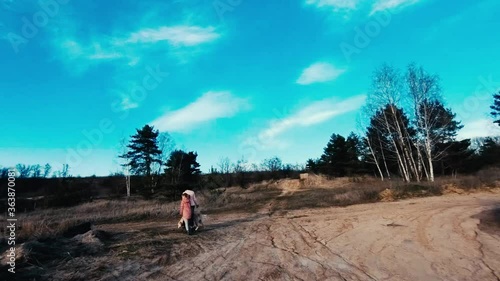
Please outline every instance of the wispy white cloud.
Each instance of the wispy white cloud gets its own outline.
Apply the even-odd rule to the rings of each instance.
[[[119,110],[128,110],[139,107],[143,102],[139,100],[135,100],[125,93],[137,86],[130,82],[140,80],[145,74],[145,69],[150,66],[160,65],[162,69],[173,63],[187,63],[211,49],[204,47],[206,43],[213,42],[222,36],[215,27],[191,23],[183,25],[174,24],[168,25],[153,25],[157,28],[141,28],[145,26],[150,26],[159,20],[148,18],[137,23],[138,28],[116,28],[109,30],[105,33],[97,33],[88,30],[98,30],[94,28],[83,29],[84,22],[80,18],[75,17],[76,11],[64,10],[56,17],[57,23],[47,28],[49,43],[52,48],[53,58],[66,66],[69,74],[79,76],[101,65],[105,65],[109,71],[107,74],[114,83],[106,90],[113,98],[112,108]]]
[[[360,0],[306,0],[306,4],[311,5],[313,5],[319,8],[333,8],[335,11],[344,9],[351,10],[355,9],[359,1]]]
[[[345,13],[344,19],[348,19],[350,18],[349,14],[356,12],[369,10],[370,11],[369,15],[372,15],[378,12],[390,10],[394,10],[404,8],[412,5],[426,0],[377,0],[373,1],[369,0],[306,0],[305,4],[313,6],[319,9],[330,9],[337,13]]]
[[[129,68],[133,62],[138,60],[137,54],[129,49],[121,49],[110,45],[104,40],[94,40],[90,42],[81,42],[77,40],[72,36],[54,38],[52,43],[56,51],[54,57],[66,66],[70,72],[75,75],[80,75],[88,71],[94,67],[104,63],[110,63],[116,67],[125,67]]]
[[[115,28],[104,33],[91,32],[92,28],[84,28],[86,22],[75,16],[76,12],[64,10],[59,13],[54,24],[47,28],[55,59],[59,60],[67,65],[70,70],[79,74],[89,69],[93,66],[104,63],[110,63],[114,66],[131,71],[130,67],[136,66],[141,63],[153,62],[157,64],[159,60],[168,61],[172,59],[184,62],[209,50],[203,45],[218,40],[222,35],[214,26],[198,25],[194,23],[182,24],[157,25],[153,28],[143,26],[150,26],[159,20],[149,19],[143,21],[139,20],[137,24],[140,28]],[[163,56],[157,56],[160,52]]]
[[[139,104],[136,102],[132,101],[132,99],[128,96],[122,96],[121,101],[120,105],[119,103],[119,108],[122,110],[128,110],[133,109],[139,107]]]
[[[285,140],[279,139],[279,136],[291,129],[295,129],[301,127],[309,127],[328,121],[335,117],[359,109],[364,103],[367,95],[359,95],[340,101],[336,98],[326,99],[314,102],[305,106],[296,112],[282,119],[271,120],[268,126],[259,132],[256,137],[251,137],[244,141],[244,145],[250,145],[259,149],[281,149],[285,148],[290,144]]]
[[[370,14],[371,15],[378,12],[388,10],[392,10],[396,9],[410,6],[419,2],[421,2],[424,0],[377,0],[373,5]]]
[[[94,37],[91,41],[83,42],[77,40],[73,32],[66,32],[57,36],[54,40],[54,44],[58,50],[57,54],[58,58],[72,65],[75,61],[79,61],[80,65],[86,65],[85,71],[91,65],[106,62],[114,61],[120,59],[124,60],[127,67],[134,66],[139,62],[141,57],[147,56],[159,48],[165,48],[157,45],[163,42],[167,42],[173,46],[178,47],[192,47],[217,40],[221,35],[212,27],[186,26],[177,26],[171,27],[163,26],[156,29],[143,29],[137,32],[134,32],[124,38],[120,37],[110,37],[102,35]],[[180,52],[180,50],[170,52],[175,55]],[[191,51],[181,51],[182,55]],[[199,49],[192,51],[199,54]]]
[[[330,81],[336,79],[340,75],[345,72],[345,69],[340,69],[331,64],[324,62],[319,62],[314,64],[303,70],[301,75],[296,82],[297,84],[305,85]]]
[[[299,127],[307,127],[321,123],[331,119],[336,116],[358,109],[364,104],[366,97],[365,95],[360,95],[341,101],[335,98],[326,99],[312,103],[304,107],[296,113],[281,120],[276,120],[271,122],[269,127],[262,131],[260,134],[262,138],[273,138],[292,128]]]
[[[125,55],[114,48],[110,46],[103,47],[100,42],[93,42],[87,45],[85,45],[73,39],[66,38],[61,41],[60,45],[65,52],[66,53],[61,54],[65,59],[74,60],[78,59],[85,60],[95,61],[106,60],[111,60],[123,58]]]
[[[306,0],[305,3],[307,5],[315,8],[322,11],[328,12],[332,12],[332,16],[331,20],[338,22],[339,20],[343,22],[350,20],[357,10],[359,10],[363,0]]]
[[[494,124],[492,120],[487,118],[480,119],[474,120],[468,122],[464,122],[464,128],[458,132],[458,138],[463,139],[483,137],[494,136],[500,136],[500,127]]]
[[[175,46],[193,46],[213,41],[219,38],[220,34],[216,32],[215,28],[211,26],[206,27],[194,26],[164,26],[157,28],[148,28],[132,33],[126,41],[128,43],[154,43],[162,41],[166,41]]]
[[[180,109],[171,112],[167,112],[155,120],[150,123],[160,131],[177,132],[187,132],[207,122],[218,119],[225,118],[229,118],[234,116],[239,112],[245,109],[248,105],[246,100],[232,95],[229,91],[222,91],[218,92],[214,91],[210,91],[205,93],[195,101]]]
[[[88,54],[88,59],[93,60],[109,60],[118,59],[124,57],[124,54],[118,51],[113,49],[109,50],[103,49],[103,47],[98,43],[94,43],[92,53]]]

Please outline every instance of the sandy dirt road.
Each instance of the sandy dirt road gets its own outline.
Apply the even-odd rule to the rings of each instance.
[[[454,195],[410,200],[398,202],[358,205],[345,208],[334,208],[278,212],[270,216],[264,212],[256,215],[226,215],[213,220],[204,232],[189,238],[183,246],[185,250],[175,247],[176,252],[185,253],[185,258],[180,255],[178,260],[151,275],[155,280],[426,280],[486,280],[498,281],[500,274],[500,233],[484,232],[478,226],[480,221],[477,217],[481,212],[499,207],[500,197],[499,193],[458,196]]]
[[[156,221],[101,225],[99,228],[111,234],[113,238],[106,242],[108,246],[107,254],[72,260],[59,266],[59,272],[53,272],[54,280],[401,280],[443,280],[500,281],[500,228],[494,223],[500,219],[500,193],[478,193],[467,195],[451,195],[414,199],[397,202],[358,205],[342,208],[327,208],[269,212],[267,207],[254,214],[229,212],[208,214],[206,229],[190,237],[175,228],[176,221],[160,222]]]

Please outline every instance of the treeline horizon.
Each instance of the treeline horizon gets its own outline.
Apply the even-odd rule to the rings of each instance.
[[[333,132],[324,150],[322,155],[306,160],[304,164],[284,164],[278,156],[262,160],[260,165],[250,164],[243,158],[232,163],[228,157],[221,157],[215,168],[213,164],[207,174],[239,174],[249,172],[305,171],[337,177],[365,174],[378,177],[382,180],[397,178],[406,182],[433,181],[436,175],[455,175],[459,173],[472,173],[485,167],[499,165],[500,159],[500,137],[496,136],[481,138],[457,140],[458,132],[464,127],[453,111],[444,104],[439,76],[427,72],[420,66],[411,63],[404,72],[389,65],[383,65],[374,71],[371,87],[359,126],[363,129],[363,134],[352,133],[346,137]],[[122,162],[123,171],[112,172],[107,176],[143,176],[146,180],[145,185],[152,189],[161,184],[197,184],[202,173],[197,158],[198,154],[195,150],[187,151],[175,148],[172,139],[168,133],[160,133],[151,126],[146,125],[121,144],[122,148],[119,158]],[[19,164],[15,167],[20,178],[72,177],[69,165],[63,165],[62,169],[53,172],[50,165],[29,165]],[[491,107],[492,124],[500,125],[500,93],[493,93],[494,102]],[[8,168],[0,168],[0,178],[6,176]]]
[[[330,174],[321,167],[321,162],[325,160],[330,153],[324,153],[318,158],[310,158],[303,164],[287,164],[283,163],[280,157],[276,156],[262,160],[260,164],[253,163],[247,166],[245,171],[250,172],[263,172],[288,170],[293,171],[301,171],[336,176],[350,176],[362,174],[376,176],[377,171],[363,166],[363,160],[366,155],[361,155],[360,151],[363,151],[364,144],[360,143],[361,140],[359,135],[352,132],[346,137],[339,134],[333,134],[324,150],[341,149],[348,151],[358,151],[353,154],[359,157],[340,159],[342,153],[335,155],[333,159],[338,158],[337,161],[331,161],[337,166],[343,165],[344,168]],[[73,175],[70,173],[71,167],[65,163],[60,170],[53,171],[53,167],[48,163],[44,165],[19,163],[14,166],[6,167],[0,166],[0,178],[6,178],[9,170],[15,169],[18,173],[17,178],[93,178],[122,177],[126,176],[124,171],[119,171],[111,172],[107,175]],[[461,140],[457,142],[468,144],[468,156],[475,156],[477,161],[480,161],[481,157],[486,157],[491,159],[483,162],[485,166],[497,164],[492,154],[488,154],[495,146],[500,145],[500,136],[491,136],[487,137],[480,137]],[[221,157],[215,168],[212,164],[209,171],[205,173],[200,171],[200,175],[235,173],[245,164],[245,160],[240,160],[233,162],[227,157]],[[484,167],[476,162],[474,168],[455,171],[459,174],[462,173],[472,173]],[[437,167],[441,172],[437,174],[440,176],[453,174],[449,172],[442,174],[443,168],[442,161],[438,161],[441,165]],[[373,163],[366,161],[365,164],[373,165]],[[131,176],[142,176],[140,174]],[[345,156],[350,153],[344,153]]]

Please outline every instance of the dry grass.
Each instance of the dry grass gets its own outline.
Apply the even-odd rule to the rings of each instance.
[[[375,202],[379,200],[378,198],[379,194],[384,188],[376,185],[358,185],[356,186],[351,186],[331,188],[305,188],[293,193],[286,194],[277,198],[275,203],[272,207],[272,211],[285,210],[285,211],[309,208],[319,208],[335,206],[346,206],[356,204]]]
[[[443,188],[446,190],[447,188],[452,189],[459,189],[465,191],[471,191],[484,189],[499,188],[500,186],[500,168],[493,167],[486,169],[482,170],[473,175],[463,175],[455,177],[448,176],[444,177],[437,177],[434,184]]]
[[[67,208],[49,209],[19,214],[18,219],[19,227],[17,237],[19,243],[28,240],[48,238],[60,235],[72,227],[84,223],[89,222],[93,224],[140,220],[161,217],[163,218],[177,215],[178,206],[176,202],[170,203],[163,203],[156,201],[132,200],[131,201],[117,200],[110,201],[106,200],[99,200],[90,203],[86,203],[78,206]]]
[[[248,188],[252,193],[256,190],[265,191],[268,195],[273,192],[281,191],[280,195],[273,200],[264,200],[269,197],[263,196],[260,207],[270,205],[270,212],[292,210],[306,208],[316,208],[336,206],[344,206],[382,201],[385,202],[418,197],[437,196],[452,192],[460,194],[470,192],[500,187],[500,168],[491,168],[479,172],[475,175],[452,177],[438,177],[435,182],[404,183],[400,180],[381,181],[372,177],[339,178],[329,179],[323,176],[311,175],[304,181],[286,179],[275,181],[265,182]],[[229,195],[240,198],[241,204],[246,201],[244,196],[239,195]],[[246,203],[253,204],[252,200]]]
[[[204,207],[204,213],[209,214],[213,214],[227,212],[248,212],[253,213],[262,209],[282,193],[282,190],[274,186],[265,183],[257,185],[253,185],[247,189],[242,189],[238,187],[225,188],[223,192],[219,192],[215,191],[205,197]]]

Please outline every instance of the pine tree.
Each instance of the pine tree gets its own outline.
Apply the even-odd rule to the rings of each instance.
[[[490,107],[492,110],[491,114],[496,120],[493,122],[500,126],[500,92],[498,93],[493,95],[494,100],[494,104]]]
[[[166,167],[165,172],[167,176],[170,180],[172,184],[193,184],[199,182],[199,176],[201,173],[200,168],[199,170],[200,165],[197,161],[198,154],[195,152],[191,152],[187,153],[181,150],[176,150],[171,153],[169,158],[166,163]]]
[[[129,166],[132,174],[146,176],[148,179],[151,175],[152,169],[152,165],[156,163],[161,164],[161,160],[160,159],[162,151],[158,147],[157,139],[159,132],[149,125],[145,125],[142,129],[137,129],[137,133],[131,137],[130,143],[127,145],[128,151],[119,157],[127,160],[125,166]]]
[[[324,149],[324,153],[321,157],[321,171],[326,174],[341,177],[346,175],[346,166],[349,161],[349,153],[347,149],[346,139],[342,136],[337,134],[333,134],[330,139],[327,145]]]
[[[44,167],[44,172],[43,176],[44,178],[48,178],[52,169],[51,165],[47,163],[46,163]]]
[[[361,172],[362,168],[362,164],[360,160],[361,153],[362,147],[362,142],[359,136],[352,131],[348,137],[347,136],[346,143],[346,148],[347,154],[346,161],[347,159],[346,167],[346,171],[347,175],[357,174]]]
[[[474,152],[470,149],[471,141],[470,139],[464,139],[466,140],[447,142],[449,143],[437,143],[435,149],[440,153],[442,153],[440,157],[436,162],[435,168],[436,172],[440,171],[441,175],[445,175],[450,174],[455,175],[460,172],[468,172],[468,165]]]
[[[311,158],[307,160],[306,165],[306,169],[308,172],[317,173],[319,172],[320,160],[318,159],[313,159]]]
[[[500,142],[499,142],[493,138],[489,137],[488,137],[484,140],[483,144],[480,149],[479,155],[481,162],[482,165],[485,166],[499,165],[500,163]]]

